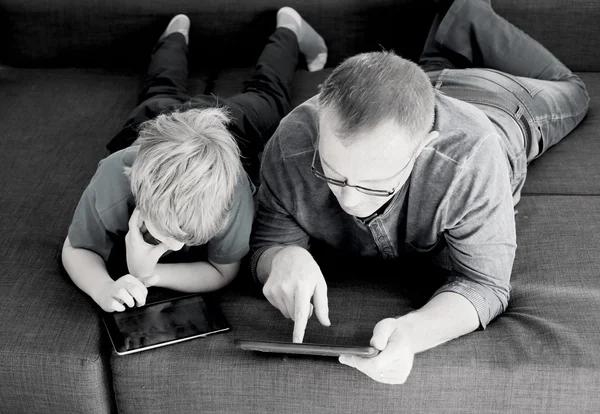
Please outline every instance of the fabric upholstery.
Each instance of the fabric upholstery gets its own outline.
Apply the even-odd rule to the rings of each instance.
[[[0,72],[0,123],[3,132],[0,141],[0,206],[0,290],[3,294],[0,311],[0,412],[110,412],[112,405],[110,379],[106,364],[107,341],[96,310],[68,279],[60,263],[60,252],[73,209],[84,187],[93,173],[98,160],[105,154],[104,142],[124,118],[126,108],[134,105],[137,77],[121,75],[108,76],[98,71],[85,73],[75,70],[14,70],[2,68]]]
[[[430,413],[482,413],[519,412],[544,413],[592,412],[600,406],[600,396],[596,391],[600,385],[600,280],[597,271],[600,267],[600,258],[597,254],[600,236],[590,224],[600,220],[596,197],[524,196],[517,218],[519,249],[513,274],[512,299],[507,312],[491,323],[485,331],[479,331],[419,355],[407,383],[399,388],[381,385],[331,359],[249,353],[231,347],[234,338],[289,340],[292,334],[292,322],[285,319],[261,297],[243,292],[230,291],[222,295],[221,306],[234,328],[231,332],[125,358],[113,356],[111,362],[119,410],[128,413],[141,412],[158,413],[170,410],[181,412],[246,412],[279,413],[283,410],[296,413],[383,412]],[[378,279],[376,274],[348,274],[344,282],[336,275],[328,276],[332,327],[322,328],[314,318],[310,321],[305,341],[362,345],[368,344],[374,324],[382,318],[404,313],[416,293],[403,286],[403,282]]]
[[[600,411],[600,290],[598,148],[600,100],[599,3],[591,0],[493,0],[496,10],[545,45],[586,81],[592,100],[587,118],[569,137],[531,165],[516,219],[518,248],[512,279],[512,296],[508,311],[482,330],[417,356],[411,376],[404,386],[383,386],[329,358],[309,358],[248,353],[232,346],[235,338],[288,340],[293,327],[242,277],[220,295],[222,308],[234,329],[230,332],[125,357],[114,356],[94,303],[72,284],[59,263],[61,248],[76,203],[106,151],[104,147],[136,104],[137,89],[154,43],[173,14],[187,12],[192,19],[190,50],[190,92],[224,94],[239,92],[273,26],[275,11],[287,1],[134,1],[0,0],[0,64],[31,69],[0,68],[0,293],[0,413],[156,413],[169,412],[314,413],[361,412],[454,413],[595,413]],[[292,4],[324,36],[330,49],[330,67],[354,53],[391,47],[403,55],[416,60],[433,16],[432,1],[404,0],[300,0]],[[325,268],[330,290],[331,328],[323,328],[314,319],[309,322],[306,341],[366,345],[376,321],[420,306],[435,289],[388,272],[353,263],[338,263],[338,271]],[[293,106],[314,95],[328,72],[310,73],[300,69],[293,84]],[[420,271],[436,271],[441,284],[446,273],[428,268]]]
[[[162,2],[157,0],[128,2],[83,0],[76,3],[66,0],[26,2],[19,0],[1,0],[0,5],[0,63],[21,66],[39,65],[143,68],[153,45],[171,16],[178,13],[187,13],[192,21],[190,51],[195,66],[239,67],[251,65],[259,54],[261,45],[273,29],[275,11],[290,2],[262,0],[244,3],[242,8],[237,0],[181,1]],[[360,51],[392,49],[412,59],[417,59],[433,16],[432,1],[404,0],[345,0],[341,3],[337,0],[301,0],[291,4],[323,35],[331,51],[330,64],[335,66],[342,58]],[[534,0],[493,0],[496,10],[535,38],[539,39],[573,70],[600,71],[600,60],[595,41],[600,34],[597,22],[600,17],[600,7],[588,0],[579,0],[567,3],[561,0],[538,1]]]

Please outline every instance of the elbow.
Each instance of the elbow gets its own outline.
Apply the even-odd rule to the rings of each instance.
[[[215,263],[211,263],[218,273],[220,277],[219,278],[219,289],[224,287],[230,284],[237,276],[240,270],[241,264],[240,266],[240,261],[231,264],[221,265]]]
[[[61,254],[61,259],[64,267],[65,261],[68,260],[69,254],[73,249],[68,236],[67,236],[64,241]]]
[[[238,273],[239,268],[238,270],[234,271],[219,271],[219,273],[221,277],[221,287],[224,287],[230,284],[236,278]]]

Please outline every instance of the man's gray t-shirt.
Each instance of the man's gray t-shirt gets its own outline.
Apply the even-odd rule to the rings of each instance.
[[[113,247],[115,239],[126,235],[129,228],[128,221],[135,207],[135,200],[130,187],[130,182],[124,173],[125,167],[131,167],[138,153],[139,146],[133,146],[117,152],[100,161],[97,171],[80,199],[68,232],[69,241],[73,247],[86,249],[95,252],[107,261]],[[246,174],[242,174],[235,188],[234,198],[226,226],[206,244],[208,260],[218,264],[229,264],[240,260],[248,253],[250,233],[254,215],[253,188]],[[184,246],[183,251],[193,252],[188,246]]]

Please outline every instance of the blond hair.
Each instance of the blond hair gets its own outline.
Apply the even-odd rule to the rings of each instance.
[[[205,244],[225,227],[234,195],[234,189],[242,171],[239,148],[227,127],[229,116],[223,108],[206,108],[163,114],[142,124],[135,145],[139,145],[139,152],[131,168],[126,170],[137,206],[143,218],[149,220],[161,234],[189,245]]]

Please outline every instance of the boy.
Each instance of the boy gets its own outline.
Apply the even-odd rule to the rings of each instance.
[[[258,168],[258,154],[280,121],[290,110],[290,88],[300,52],[304,54],[310,71],[324,68],[328,51],[323,40],[292,8],[284,7],[277,14],[277,28],[259,58],[255,73],[243,93],[225,100],[206,95],[191,98],[187,93],[187,49],[190,21],[184,14],[174,17],[160,38],[153,54],[137,107],[123,128],[108,144],[111,155],[102,161],[78,204],[63,247],[62,258],[65,269],[75,284],[95,301],[104,311],[111,312],[145,304],[149,286],[159,286],[186,292],[203,292],[217,290],[232,281],[239,269],[240,261],[249,250],[249,237],[254,214],[253,185],[244,168],[255,179]],[[114,281],[110,276],[106,264],[116,243],[124,239],[128,273]]]

